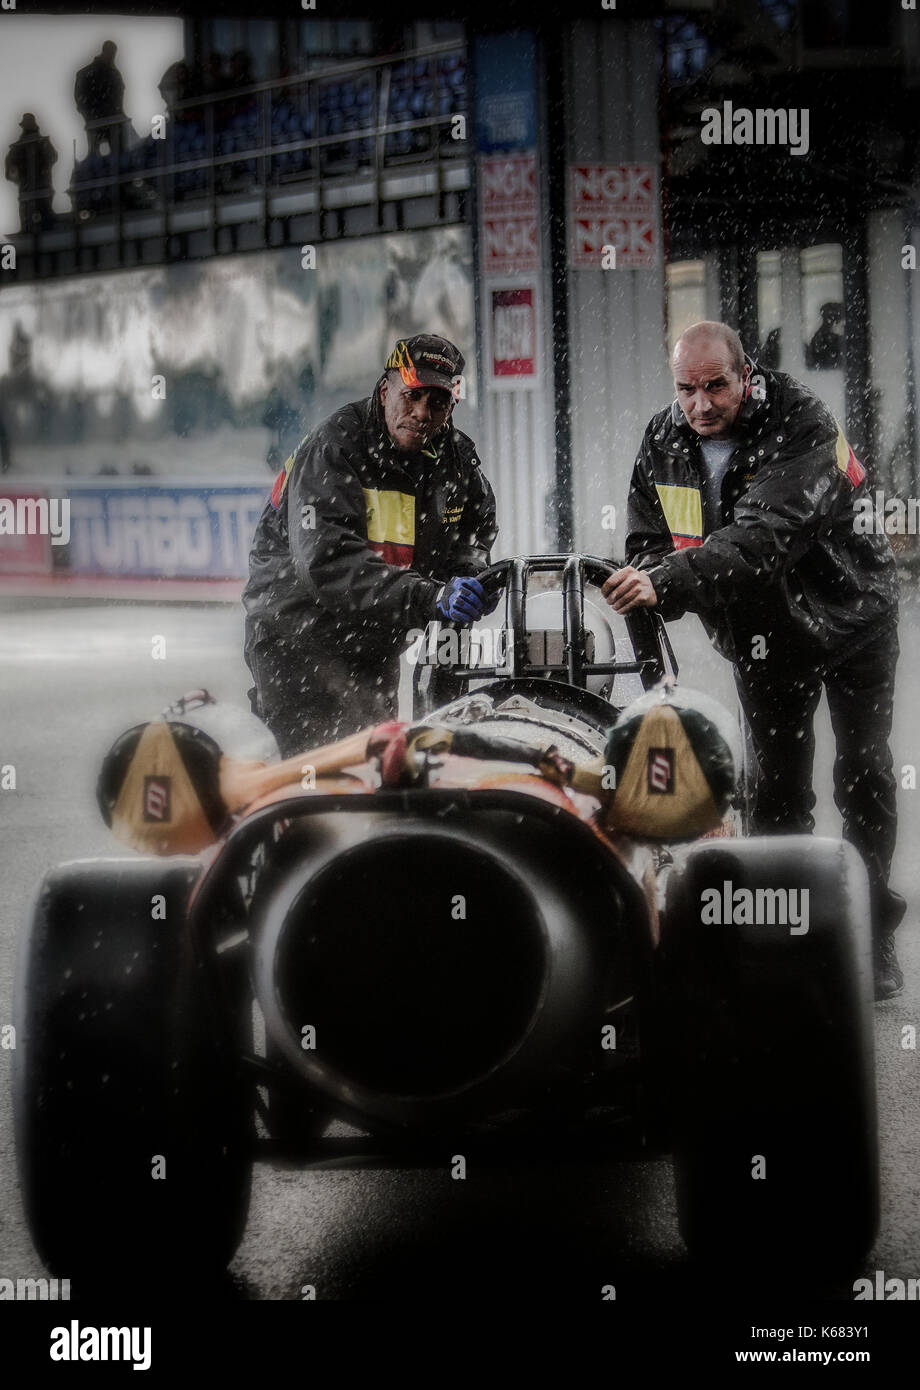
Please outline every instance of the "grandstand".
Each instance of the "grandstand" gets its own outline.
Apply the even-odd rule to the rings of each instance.
[[[145,264],[232,249],[246,249],[464,221],[469,180],[469,144],[461,117],[468,114],[467,59],[464,45],[453,42],[390,56],[341,62],[176,102],[159,129],[118,151],[91,153],[75,165],[69,190],[74,212],[48,231],[21,238],[20,280]]]

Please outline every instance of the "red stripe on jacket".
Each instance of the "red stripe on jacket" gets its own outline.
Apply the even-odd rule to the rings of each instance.
[[[368,542],[371,549],[382,556],[387,563],[399,568],[411,568],[414,556],[414,545],[403,545],[390,542],[372,542]]]
[[[859,485],[866,478],[866,469],[857,458],[851,446],[849,446],[849,450],[848,463],[846,471],[847,478],[854,487]]]

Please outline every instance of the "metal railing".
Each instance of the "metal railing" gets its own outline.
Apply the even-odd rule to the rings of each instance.
[[[418,164],[435,173],[435,190],[443,217],[443,164],[468,157],[468,140],[452,138],[456,115],[466,115],[466,100],[442,111],[444,94],[451,90],[438,60],[455,55],[465,60],[465,46],[453,41],[375,59],[349,61],[240,88],[230,88],[177,102],[168,110],[165,139],[148,136],[128,144],[132,128],[126,117],[115,167],[98,176],[85,179],[75,165],[69,190],[73,209],[74,244],[79,252],[82,230],[95,217],[113,220],[116,240],[124,240],[126,215],[141,213],[158,218],[159,226],[143,235],[171,238],[176,212],[189,206],[208,206],[212,253],[216,251],[222,201],[259,198],[266,242],[270,222],[283,214],[272,211],[272,199],[282,191],[311,188],[320,217],[330,209],[325,192],[349,181],[371,186],[377,226],[383,229],[384,176],[390,171]],[[353,129],[328,130],[334,110],[327,102],[330,87],[353,81],[357,89],[363,79],[365,95],[360,109],[370,116]],[[426,114],[393,119],[392,98],[400,79],[428,109]],[[181,128],[194,124],[205,152],[181,158],[175,149]],[[20,235],[38,253],[50,233],[69,227],[65,218]],[[291,139],[272,122],[273,113],[287,110],[306,133]],[[136,165],[136,149],[156,147],[156,164]],[[87,123],[87,132],[118,124],[110,117]],[[283,157],[294,155],[293,168],[283,169]],[[21,194],[23,204],[47,194]],[[231,137],[238,148],[220,150]],[[136,167],[124,167],[133,154]],[[247,114],[246,128],[237,118]]]

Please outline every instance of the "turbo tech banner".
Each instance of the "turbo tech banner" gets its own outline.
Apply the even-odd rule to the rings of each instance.
[[[71,532],[68,559],[68,572],[83,575],[113,575],[129,577],[226,579],[244,577],[248,569],[248,557],[254,529],[268,496],[268,487],[238,487],[216,488],[160,486],[128,489],[71,486]]]

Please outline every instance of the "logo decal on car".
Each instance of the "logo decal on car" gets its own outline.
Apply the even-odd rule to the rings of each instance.
[[[670,748],[649,748],[648,753],[648,794],[672,794],[674,790],[674,750]]]
[[[143,818],[145,822],[165,822],[170,820],[170,797],[171,778],[163,775],[155,776],[147,775],[144,779],[143,804]]]

